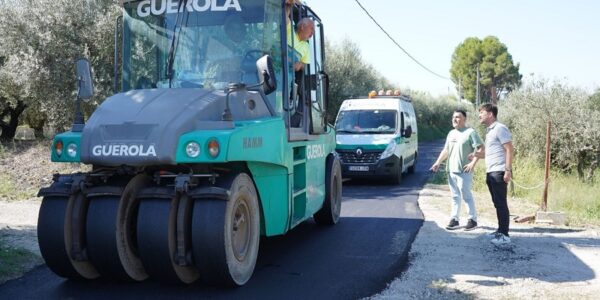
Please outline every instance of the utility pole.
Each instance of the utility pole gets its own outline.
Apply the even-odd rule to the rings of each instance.
[[[549,177],[551,158],[550,148],[551,146],[551,139],[550,135],[551,131],[551,121],[548,121],[547,125],[546,148],[545,167],[544,188],[542,197],[541,210],[545,212],[547,211],[547,199],[548,193]]]
[[[480,105],[480,77],[479,64],[477,65],[476,74],[476,103],[477,109]]]

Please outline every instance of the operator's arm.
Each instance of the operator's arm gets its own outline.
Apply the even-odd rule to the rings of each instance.
[[[512,176],[512,163],[514,152],[514,148],[512,144],[512,142],[508,142],[502,145],[506,153],[505,170],[504,177],[504,181],[507,183],[511,180]]]
[[[434,163],[430,169],[431,171],[436,172],[437,172],[441,163],[446,160],[448,156],[448,152],[446,147],[443,148],[445,149],[443,149],[435,163]]]
[[[299,71],[303,70],[304,66],[304,64],[300,62],[295,62],[293,66],[294,66],[294,71],[298,72]]]
[[[301,5],[301,4],[300,0],[286,0],[285,5],[285,10],[287,18],[286,22],[289,23],[291,22],[291,18],[292,8],[294,5]]]

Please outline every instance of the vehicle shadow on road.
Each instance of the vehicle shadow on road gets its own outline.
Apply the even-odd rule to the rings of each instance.
[[[4,244],[8,245],[12,248],[20,249],[24,249],[37,255],[41,255],[39,249],[37,242],[37,227],[28,225],[8,226],[0,225],[0,241]]]

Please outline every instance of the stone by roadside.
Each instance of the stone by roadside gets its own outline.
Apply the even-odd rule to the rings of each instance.
[[[458,230],[448,231],[443,228],[448,221],[449,203],[449,192],[446,186],[428,185],[420,192],[419,205],[425,216],[425,221],[412,246],[410,253],[410,266],[401,276],[389,284],[387,289],[370,299],[579,299],[596,299],[600,293],[600,279],[595,275],[600,273],[600,235],[598,230],[511,223],[511,233],[512,245],[503,247],[497,247],[491,244],[485,234],[494,230],[496,225],[496,220],[491,201],[486,195],[477,195],[476,200],[480,212],[478,229],[471,231]],[[533,213],[532,208],[513,200],[508,202],[512,213],[519,212]],[[461,219],[461,226],[467,220]]]

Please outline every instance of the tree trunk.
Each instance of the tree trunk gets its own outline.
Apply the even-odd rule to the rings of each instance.
[[[578,177],[580,181],[585,181],[584,174],[584,165],[586,156],[586,152],[584,151],[578,151],[577,158],[577,171]]]
[[[13,139],[15,135],[19,122],[19,118],[27,106],[22,101],[18,101],[15,108],[10,107],[6,107],[0,114],[0,120],[5,120],[8,118],[8,122],[0,121],[0,128],[2,132],[0,136],[0,140],[5,141],[9,141]]]
[[[495,85],[492,85],[491,88],[491,100],[492,104],[497,105],[497,89]]]
[[[590,164],[586,178],[586,182],[591,183],[593,183],[595,169],[598,167],[599,159],[598,155],[595,160]]]
[[[44,137],[44,126],[43,124],[40,126],[32,127],[33,131],[34,129],[34,134],[36,139],[43,139]]]

